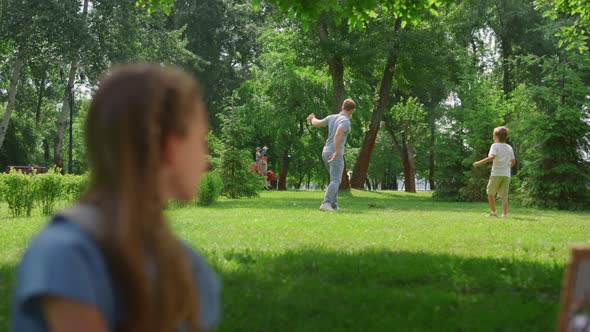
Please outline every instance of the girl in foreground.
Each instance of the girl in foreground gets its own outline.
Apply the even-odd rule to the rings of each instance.
[[[102,82],[92,102],[86,124],[87,151],[92,172],[89,190],[79,203],[54,217],[51,221],[31,243],[19,266],[12,310],[13,331],[90,332],[123,331],[204,331],[212,329],[220,318],[219,279],[201,257],[172,234],[162,213],[163,204],[170,199],[190,200],[207,165],[206,112],[196,81],[179,70],[146,65],[128,65],[113,70]]]

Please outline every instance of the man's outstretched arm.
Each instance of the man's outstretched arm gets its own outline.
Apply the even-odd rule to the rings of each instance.
[[[308,123],[312,124],[315,127],[321,127],[325,126],[325,123],[323,121],[323,119],[317,119],[314,113],[311,113],[307,118]]]

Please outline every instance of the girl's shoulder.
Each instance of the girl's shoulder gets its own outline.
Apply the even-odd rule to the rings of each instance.
[[[54,216],[51,220],[35,237],[30,243],[23,259],[28,258],[27,256],[50,256],[61,253],[64,251],[80,251],[87,255],[92,252],[99,254],[100,251],[96,242],[92,236],[84,229],[80,225],[71,222],[65,218],[60,216]]]
[[[80,226],[62,217],[54,217],[38,234],[30,243],[18,266],[16,282],[13,299],[13,323],[16,330],[38,331],[30,326],[37,326],[43,319],[41,308],[41,299],[48,295],[61,297],[83,303],[94,305],[104,314],[110,326],[115,321],[117,314],[117,303],[109,272],[104,258],[97,244],[91,235]]]

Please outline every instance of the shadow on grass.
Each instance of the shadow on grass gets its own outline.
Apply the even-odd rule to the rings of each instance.
[[[466,258],[446,255],[378,250],[347,253],[313,249],[306,249],[279,254],[268,252],[236,251],[227,252],[209,251],[204,254],[220,271],[223,281],[224,318],[218,331],[546,331],[553,330],[556,323],[559,295],[564,267],[556,264],[539,264],[508,259]],[[15,265],[0,265],[0,330],[8,331],[10,300],[15,274]]]
[[[6,264],[2,263],[4,264],[0,264],[0,331],[9,331],[10,303],[11,305],[12,294],[16,273],[16,266],[11,264]]]
[[[409,252],[371,251],[344,253],[312,249],[284,253],[280,255],[260,252],[210,252],[206,255],[221,271],[223,282],[224,319],[218,331],[544,331],[555,330],[563,266],[547,265],[504,259],[482,259]]]

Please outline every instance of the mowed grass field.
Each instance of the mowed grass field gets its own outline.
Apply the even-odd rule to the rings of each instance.
[[[264,192],[259,199],[222,200],[210,207],[187,207],[166,210],[175,233],[202,253],[222,277],[224,317],[217,331],[555,331],[563,275],[571,244],[590,244],[590,212],[567,212],[510,207],[508,219],[484,217],[489,207],[484,203],[449,203],[433,201],[429,193],[373,192],[354,191],[340,197],[341,211],[327,214],[318,210],[324,192]],[[9,218],[5,202],[0,208],[0,330],[8,330],[11,292],[17,263],[28,242],[47,220],[43,217]]]

